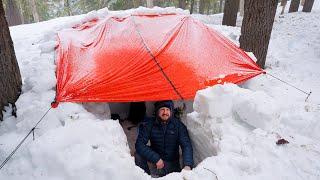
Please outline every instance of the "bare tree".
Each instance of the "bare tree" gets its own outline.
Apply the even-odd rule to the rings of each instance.
[[[223,19],[222,23],[223,25],[234,26],[236,25],[237,14],[239,6],[239,0],[226,0],[225,3]]]
[[[290,6],[289,9],[289,13],[293,12],[297,12],[299,7],[300,0],[291,0]]]
[[[14,104],[18,98],[21,91],[21,85],[22,85],[20,72],[19,69],[15,54],[12,40],[10,34],[7,22],[5,18],[4,8],[3,7],[2,0],[0,0],[0,53],[0,91],[0,120],[4,119],[3,118],[2,113],[3,107],[9,104],[15,105]]]
[[[6,15],[9,27],[10,26],[22,24],[22,22],[20,12],[18,7],[17,6],[15,1],[13,0],[7,0],[6,3],[7,1],[6,11]]]
[[[253,52],[257,59],[257,63],[261,68],[265,68],[265,64],[268,47],[273,25],[277,6],[277,0],[245,0],[245,6],[244,4],[245,9],[244,16],[242,24],[240,40],[240,47],[246,51]]]
[[[311,12],[314,2],[314,0],[305,0],[304,5],[302,11],[305,12]]]
[[[39,22],[40,20],[39,15],[37,10],[37,6],[35,0],[29,0],[29,2],[31,5],[33,18],[34,20],[34,22]]]

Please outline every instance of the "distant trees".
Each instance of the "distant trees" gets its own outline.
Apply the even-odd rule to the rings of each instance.
[[[153,5],[153,0],[146,0],[147,4],[148,9],[149,8],[151,8],[155,5]]]
[[[2,111],[4,107],[9,104],[14,104],[20,95],[22,82],[20,73],[18,65],[15,54],[12,40],[10,34],[7,22],[5,16],[2,0],[0,0],[0,57],[0,112],[0,120],[4,119],[3,118]]]
[[[237,15],[239,7],[239,0],[226,0],[225,3],[223,18],[222,24],[224,25],[231,26],[235,26],[236,24]]]
[[[301,0],[291,0],[291,1],[289,9],[289,13],[293,12],[297,12],[299,7],[300,1]]]
[[[151,7],[155,6],[164,7],[172,6],[190,10],[190,13],[211,14],[222,13],[224,10],[225,0],[4,0],[5,11],[8,18],[9,25],[15,25],[23,23],[30,23],[48,20],[54,18],[64,16],[69,16],[87,13],[91,11],[100,9],[106,7],[111,10],[123,10],[132,8],[136,8],[140,6]],[[231,2],[234,0],[227,0]],[[245,0],[241,0],[242,2]]]
[[[262,68],[266,67],[265,66],[266,57],[270,38],[277,6],[277,0],[245,0],[244,8],[245,8],[244,16],[242,24],[240,40],[240,47],[246,51],[253,52],[257,59],[257,64]]]

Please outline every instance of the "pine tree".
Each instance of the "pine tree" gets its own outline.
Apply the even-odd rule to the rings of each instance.
[[[273,25],[275,15],[277,6],[277,0],[245,0],[245,6],[244,4],[245,9],[244,16],[242,24],[240,40],[240,47],[246,51],[253,52],[257,59],[257,63],[261,68],[265,68],[265,64],[268,47]]]
[[[3,7],[2,0],[0,0],[0,53],[0,91],[0,120],[4,119],[3,118],[2,113],[3,107],[9,104],[14,104],[18,98],[21,91],[21,87],[22,83],[19,69],[14,50],[13,44],[7,22],[5,18],[4,8]]]

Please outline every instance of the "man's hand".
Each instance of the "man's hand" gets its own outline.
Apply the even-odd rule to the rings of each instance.
[[[162,159],[161,159],[156,163],[157,169],[162,169],[164,167],[164,163]]]
[[[186,170],[190,170],[192,169],[188,166],[186,166],[182,169]]]

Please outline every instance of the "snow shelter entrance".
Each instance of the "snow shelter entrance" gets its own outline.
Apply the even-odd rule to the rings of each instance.
[[[85,109],[94,114],[97,118],[104,119],[111,119],[118,120],[122,127],[127,137],[128,144],[130,149],[130,154],[134,156],[135,148],[135,143],[137,136],[137,125],[143,120],[144,116],[150,117],[154,116],[154,101],[148,101],[146,102],[137,102],[115,103],[82,103]],[[184,106],[183,105],[184,102],[186,106],[185,112],[184,110],[184,115],[193,111],[193,101],[174,101],[175,108]]]

